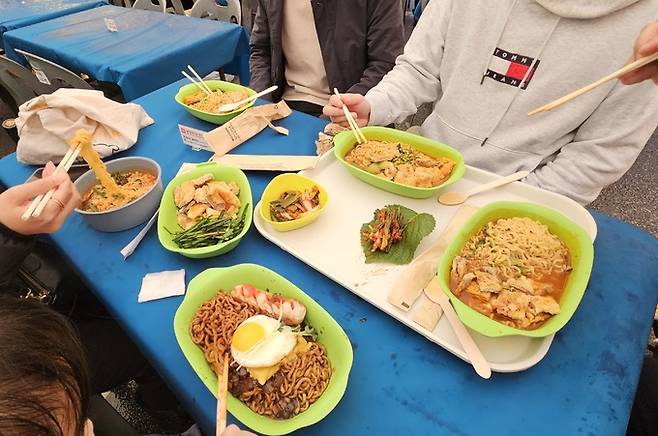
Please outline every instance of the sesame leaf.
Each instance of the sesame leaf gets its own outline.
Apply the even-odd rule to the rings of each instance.
[[[395,242],[387,253],[380,251],[372,252],[372,242],[363,236],[366,231],[377,221],[377,210],[373,216],[373,220],[363,225],[361,229],[361,243],[366,259],[366,263],[387,263],[401,265],[408,264],[413,260],[416,250],[422,239],[429,235],[434,230],[436,223],[432,215],[425,213],[418,213],[410,209],[400,205],[388,205],[384,209],[396,208],[400,211],[402,218],[402,224],[404,228],[402,240]]]

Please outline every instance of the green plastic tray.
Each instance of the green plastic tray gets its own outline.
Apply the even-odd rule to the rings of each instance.
[[[394,182],[372,174],[345,161],[345,155],[358,143],[352,131],[343,131],[334,138],[334,153],[337,158],[347,169],[354,176],[365,182],[383,190],[402,196],[419,199],[431,197],[441,189],[456,182],[463,176],[465,169],[463,156],[456,150],[449,146],[427,138],[394,129],[382,127],[366,127],[361,129],[367,139],[399,142],[409,145],[418,150],[434,157],[446,157],[455,161],[456,165],[450,177],[440,185],[430,188],[415,187]]]
[[[208,258],[226,253],[237,246],[251,225],[253,217],[253,201],[250,186],[246,176],[239,168],[218,164],[214,162],[208,162],[197,165],[195,169],[174,178],[167,186],[161,200],[158,219],[158,237],[161,244],[167,250],[178,253],[190,258]],[[229,241],[207,247],[187,249],[179,248],[172,240],[172,236],[166,229],[176,232],[182,230],[176,221],[177,209],[174,202],[174,189],[185,181],[192,180],[206,173],[212,173],[215,179],[228,182],[235,181],[240,189],[239,198],[242,206],[249,204],[246,212],[244,226],[239,235]]]
[[[223,114],[217,114],[198,110],[184,103],[184,97],[193,94],[200,89],[194,84],[191,83],[180,88],[175,97],[176,102],[182,106],[192,115],[202,120],[219,125],[226,123],[241,113],[249,107],[253,106],[254,101],[235,111]],[[257,93],[253,90],[238,84],[217,80],[207,80],[203,82],[212,90],[219,89],[223,91],[235,91],[243,89],[247,91],[250,97]]]
[[[227,268],[215,268],[206,270],[198,275],[190,282],[184,299],[177,311],[174,320],[174,332],[183,353],[194,370],[212,394],[216,396],[218,379],[206,361],[202,350],[194,344],[189,334],[189,326],[199,306],[213,297],[219,289],[230,290],[238,284],[249,283],[261,289],[269,289],[286,297],[295,298],[307,307],[306,321],[319,333],[318,341],[325,346],[333,368],[333,374],[327,388],[320,398],[304,412],[290,419],[284,420],[276,420],[259,415],[251,410],[243,403],[229,394],[227,407],[231,414],[242,423],[257,432],[268,435],[276,435],[285,434],[320,421],[331,412],[341,399],[346,389],[353,358],[352,348],[349,339],[338,323],[316,302],[292,283],[276,273],[262,266],[251,264],[242,264]]]
[[[594,254],[592,241],[583,229],[558,212],[532,203],[514,202],[494,202],[480,209],[466,222],[447,248],[441,258],[438,267],[438,277],[442,289],[449,297],[461,321],[470,328],[484,335],[491,337],[518,335],[530,337],[544,337],[553,334],[562,328],[574,314],[584,294],[590,276]],[[568,279],[560,303],[561,312],[553,316],[540,327],[533,330],[524,330],[510,327],[491,319],[471,308],[450,292],[449,286],[451,265],[454,258],[459,252],[468,239],[488,222],[497,219],[511,217],[529,217],[547,225],[550,231],[561,239],[569,250],[573,269]]]

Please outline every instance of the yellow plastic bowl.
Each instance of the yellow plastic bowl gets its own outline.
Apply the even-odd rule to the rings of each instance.
[[[294,173],[285,173],[276,177],[268,184],[263,193],[260,204],[260,214],[263,220],[270,224],[276,230],[282,232],[295,230],[301,228],[310,224],[316,220],[327,204],[329,199],[327,192],[322,186],[310,178]],[[279,222],[272,220],[269,208],[271,202],[279,199],[282,193],[291,190],[303,191],[311,188],[315,185],[319,190],[319,208],[295,220],[283,222]]]

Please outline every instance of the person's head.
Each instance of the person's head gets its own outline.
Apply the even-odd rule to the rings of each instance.
[[[66,319],[41,303],[0,296],[0,435],[31,436],[81,436],[89,433],[90,429],[86,419],[86,410],[89,392],[87,367],[82,347],[76,333]]]

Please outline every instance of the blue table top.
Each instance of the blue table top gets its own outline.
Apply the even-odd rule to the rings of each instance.
[[[230,73],[239,75],[243,84],[249,84],[247,31],[235,24],[157,12],[111,6],[104,6],[64,16],[4,33],[5,49],[8,57],[25,64],[25,59],[13,50],[20,49],[38,55],[76,72],[83,72],[98,80],[119,84],[126,99],[132,100],[180,79],[182,71],[189,63],[202,75],[221,67]],[[118,32],[110,32],[106,27],[104,18],[114,19]]]
[[[185,268],[187,281],[206,268],[244,263],[259,263],[285,276],[319,302],[345,329],[354,347],[354,362],[347,391],[336,409],[320,423],[298,432],[305,435],[370,434],[432,435],[443,434],[478,435],[553,435],[558,434],[621,435],[625,431],[651,321],[658,298],[658,242],[654,237],[608,216],[593,212],[598,228],[594,265],[588,289],[573,319],[557,336],[545,359],[525,372],[493,375],[491,380],[480,379],[471,367],[265,240],[253,227],[237,248],[226,255],[206,260],[191,260],[163,250],[158,243],[156,232],[151,231],[133,255],[125,262],[118,251],[138,233],[138,228],[115,234],[100,233],[90,229],[75,214],[52,238],[92,288],[122,324],[208,434],[214,433],[215,400],[192,370],[175,341],[172,324],[181,296],[138,305],[137,296],[144,273]],[[193,118],[172,102],[179,84],[173,84],[138,100],[157,122],[140,133],[139,143],[125,154],[142,155],[156,159],[163,168],[165,183],[173,177],[182,162],[207,161],[209,152],[195,152],[181,143],[176,124],[206,129],[211,126]],[[316,134],[324,122],[296,112],[278,123],[290,129],[288,138],[267,129],[235,150],[241,153],[313,154]],[[0,161],[0,181],[12,185],[24,181],[34,169],[17,163],[13,154]],[[247,174],[256,200],[273,174],[254,172]]]
[[[0,3],[0,48],[3,48],[3,34],[7,31],[27,26],[33,24],[84,10],[108,4],[105,0],[2,0]]]

